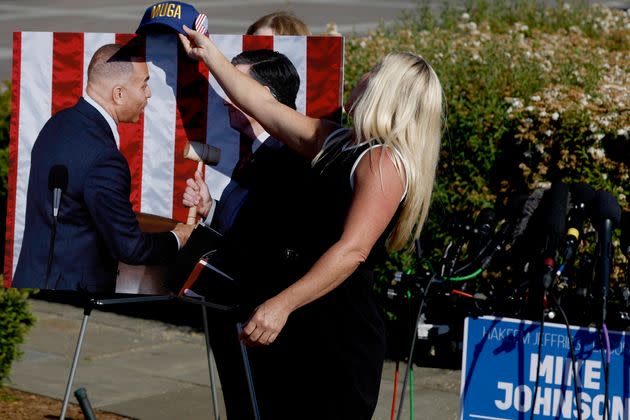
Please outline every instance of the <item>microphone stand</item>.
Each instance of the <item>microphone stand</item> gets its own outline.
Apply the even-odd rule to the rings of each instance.
[[[402,412],[404,402],[405,398],[405,393],[408,379],[409,379],[410,370],[413,362],[413,356],[415,349],[415,344],[417,340],[418,330],[417,326],[420,321],[426,298],[428,294],[430,286],[436,277],[434,273],[430,278],[424,290],[417,317],[413,332],[409,355],[405,372],[403,379],[403,384],[401,392],[401,396],[398,408],[398,413],[395,420],[400,420]]]
[[[597,272],[600,278],[601,284],[601,306],[600,343],[604,373],[605,388],[604,395],[604,404],[603,419],[608,418],[608,394],[610,357],[610,346],[607,326],[606,325],[609,283],[612,248],[610,233],[614,227],[611,219],[605,218],[600,223],[600,229],[598,230],[599,252],[599,256],[597,264]]]
[[[611,255],[611,241],[609,236],[603,233],[606,232],[612,232],[612,221],[609,219],[605,219],[599,232],[602,232],[598,235],[599,245],[599,256],[597,264],[597,272],[601,282],[601,302],[602,306],[601,311],[601,326],[605,324],[607,316],[607,298],[609,286]]]
[[[53,217],[53,221],[51,231],[51,235],[49,248],[48,265],[47,263],[46,277],[47,281],[46,288],[49,289],[51,288],[48,282],[50,274],[54,252],[55,239],[56,235],[56,226],[57,224],[56,217]]]

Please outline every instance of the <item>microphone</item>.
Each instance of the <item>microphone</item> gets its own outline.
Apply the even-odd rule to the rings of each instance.
[[[595,195],[592,202],[592,215],[598,236],[596,272],[596,278],[599,283],[601,292],[602,314],[602,325],[606,322],[607,301],[612,255],[612,232],[615,226],[619,225],[621,217],[621,210],[615,198],[609,193],[600,189]]]
[[[47,282],[50,275],[54,253],[54,248],[56,233],[57,218],[59,210],[61,197],[62,192],[66,190],[68,182],[68,171],[66,165],[54,165],[50,170],[48,180],[48,188],[53,192],[52,209],[53,221],[51,229],[51,233],[47,268],[46,273]],[[47,289],[56,288],[47,284]]]
[[[546,234],[543,255],[543,259],[550,258],[555,260],[556,254],[565,232],[567,213],[568,196],[569,190],[567,185],[562,182],[555,182],[545,195],[549,197],[547,204],[543,225],[543,229]]]
[[[526,194],[523,193],[514,195],[509,198],[504,211],[505,215],[504,216],[505,222],[500,226],[498,234],[500,237],[506,236],[511,245],[514,241],[517,227],[522,222],[524,217],[525,207],[530,197]],[[531,212],[530,215],[525,217],[530,218]],[[537,201],[536,206],[539,205]]]
[[[440,276],[445,277],[451,277],[463,246],[465,242],[474,229],[468,218],[461,214],[454,215],[450,226],[450,230],[454,238],[448,244],[442,255],[440,271]]]
[[[414,245],[415,255],[418,261],[420,261],[422,258],[423,250],[421,244],[420,238],[416,238],[414,242]]]
[[[496,226],[496,215],[493,209],[489,208],[483,208],[479,213],[476,219],[474,228],[472,232],[479,234],[483,238],[487,238],[494,230]]]
[[[477,256],[485,251],[490,244],[492,235],[494,234],[496,227],[496,212],[491,208],[482,208],[476,218],[469,235],[470,238],[467,251],[468,256]]]
[[[546,191],[542,189],[537,189],[528,196],[526,197],[519,196],[514,199],[514,205],[519,204],[517,211],[519,216],[515,223],[513,230],[513,241],[526,234],[529,223],[538,209]],[[507,207],[510,207],[509,203]]]
[[[555,275],[560,275],[565,267],[572,261],[575,256],[583,226],[587,216],[588,206],[596,194],[589,185],[583,184],[572,184],[570,188],[570,198],[571,204],[566,224],[568,228],[566,232],[565,240],[562,255],[562,264]]]
[[[549,190],[544,192],[541,203],[530,221],[533,225],[528,227],[528,233],[532,238],[527,242],[528,248],[523,248],[523,252],[529,255],[526,272],[529,282],[528,311],[532,319],[539,319],[547,291],[552,285],[554,281],[556,254],[565,232],[569,188],[564,182],[554,182]]]
[[[502,218],[504,219],[494,237],[486,241],[486,243],[470,261],[454,270],[454,274],[459,276],[473,268],[475,269],[480,268],[484,270],[489,266],[495,254],[503,250],[507,244],[513,242],[513,236],[516,225],[519,221],[522,215],[528,196],[523,194],[510,197],[507,204],[505,214]],[[494,232],[495,219],[495,212],[488,208],[484,208],[479,214],[476,222],[476,226],[473,230],[481,234],[487,239],[488,235]]]
[[[545,291],[552,284],[554,279],[553,272],[557,252],[565,232],[569,189],[565,183],[561,182],[555,182],[548,192],[549,196],[549,200],[545,219],[544,228],[547,233],[543,255],[543,284]]]
[[[53,193],[53,217],[55,221],[57,217],[60,205],[61,195],[67,187],[68,181],[68,171],[66,165],[53,165],[49,173],[48,182],[48,187]]]

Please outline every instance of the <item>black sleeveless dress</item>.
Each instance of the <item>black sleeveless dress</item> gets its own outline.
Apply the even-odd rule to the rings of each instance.
[[[256,390],[263,420],[289,419],[347,420],[371,419],[377,401],[385,350],[385,335],[384,322],[372,296],[373,264],[385,256],[384,240],[389,232],[389,228],[375,246],[366,262],[338,287],[326,295],[300,308],[290,315],[286,325],[272,345],[252,348],[250,353]],[[340,238],[346,216],[352,200],[351,172],[358,159],[369,148],[367,144],[356,146],[349,144],[350,133],[347,129],[336,132],[327,140],[323,157],[314,165],[309,184],[302,190],[305,195],[297,199],[302,225],[291,230],[293,237],[287,239],[298,256],[300,268],[294,272],[294,282],[331,246]]]

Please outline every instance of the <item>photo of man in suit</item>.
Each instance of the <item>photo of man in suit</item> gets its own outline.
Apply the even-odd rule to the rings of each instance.
[[[187,180],[187,188],[182,201],[185,206],[197,206],[198,213],[207,225],[210,225],[222,234],[227,234],[233,230],[237,219],[249,217],[268,222],[272,219],[278,219],[281,225],[286,225],[286,215],[265,218],[265,209],[282,207],[281,203],[293,200],[291,190],[300,188],[304,171],[310,166],[310,162],[296,154],[283,144],[269,135],[259,123],[229,102],[225,101],[231,127],[240,134],[240,158],[235,167],[230,182],[218,200],[211,197],[200,172],[195,173],[196,178]],[[278,52],[264,49],[243,52],[232,58],[232,63],[241,71],[249,75],[270,90],[279,102],[296,110],[296,100],[300,84],[300,78],[293,64],[286,56]],[[241,214],[247,201],[249,207],[255,204],[262,207],[255,211],[259,216]],[[253,236],[250,230],[254,226],[248,226],[246,236]],[[253,198],[261,198],[260,203]],[[257,225],[261,225],[256,220],[252,220]]]
[[[136,122],[152,94],[148,85],[149,76],[146,61],[135,53],[132,45],[107,44],[101,47],[94,54],[89,65],[86,93],[75,105],[56,114],[44,125],[32,149],[27,199],[24,238],[13,281],[13,287],[84,291],[92,293],[114,293],[119,260],[130,265],[165,264],[175,259],[178,250],[187,240],[194,226],[179,224],[170,232],[148,234],[141,232],[129,199],[131,178],[128,163],[118,149],[118,122]]]
[[[286,210],[294,208],[298,190],[302,188],[310,167],[310,161],[302,157],[274,138],[255,120],[229,102],[225,101],[231,127],[240,134],[240,157],[229,183],[218,201],[212,197],[200,171],[195,173],[195,179],[188,179],[183,201],[184,206],[195,206],[204,223],[222,233],[231,245],[227,252],[234,263],[229,268],[238,268],[236,275],[244,286],[242,290],[246,295],[241,296],[246,306],[263,296],[273,293],[278,284],[293,280],[294,247],[297,222],[301,222],[301,215]],[[248,390],[240,354],[239,340],[234,323],[241,320],[238,315],[210,311],[209,317],[212,333],[210,339],[217,365],[228,418],[253,418],[251,407],[243,402]],[[243,52],[234,57],[231,62],[241,71],[268,88],[279,102],[295,109],[300,79],[293,63],[283,54],[269,50],[253,50]],[[209,281],[196,282],[188,295],[202,294],[211,301],[217,298],[208,288]],[[265,287],[271,277],[275,281],[271,292]]]

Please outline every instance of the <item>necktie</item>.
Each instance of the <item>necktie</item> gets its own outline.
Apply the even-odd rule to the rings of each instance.
[[[240,138],[240,142],[239,159],[235,167],[232,178],[238,182],[242,182],[246,177],[247,170],[246,169],[248,165],[252,158],[253,153],[252,148],[253,140],[245,135],[241,134]]]

